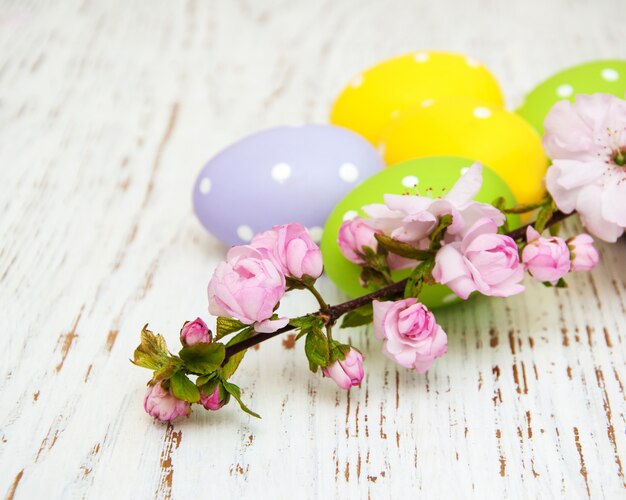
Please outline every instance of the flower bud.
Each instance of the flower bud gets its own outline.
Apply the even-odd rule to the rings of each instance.
[[[190,412],[190,405],[187,401],[180,400],[171,394],[169,390],[165,389],[161,381],[149,388],[144,401],[144,408],[147,413],[158,420],[165,422],[170,422],[181,416],[188,416]]]
[[[185,346],[191,346],[200,343],[210,343],[212,340],[212,333],[202,319],[198,317],[193,322],[186,322],[181,330],[180,335],[181,343]]]
[[[595,268],[599,261],[599,254],[597,250],[594,246],[592,237],[590,235],[583,233],[567,240],[567,243],[570,250],[571,266],[571,271],[587,271]]]
[[[341,252],[350,262],[363,265],[364,261],[360,254],[364,254],[363,247],[368,246],[375,252],[379,246],[374,234],[383,232],[372,227],[363,218],[358,217],[343,222],[339,230],[337,243]]]
[[[341,389],[348,390],[352,386],[356,386],[360,385],[364,375],[363,364],[363,355],[358,351],[351,348],[344,360],[338,360],[331,365],[323,369],[324,376],[332,378]]]
[[[208,410],[218,410],[226,404],[228,404],[229,396],[226,392],[225,397],[221,398],[220,395],[220,389],[219,384],[211,394],[207,396],[204,392],[201,392],[201,397],[200,401],[203,406]]]
[[[539,233],[530,225],[527,230],[527,239],[528,243],[522,252],[522,261],[525,267],[535,279],[544,282],[549,282],[554,285],[570,271],[570,253],[566,243],[563,239],[556,237],[547,238],[541,237]]]

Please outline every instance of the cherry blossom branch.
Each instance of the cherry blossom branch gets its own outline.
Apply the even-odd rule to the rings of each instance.
[[[325,311],[320,311],[316,314],[320,315],[326,324],[332,325],[343,315],[370,303],[374,300],[382,298],[389,298],[401,296],[403,293],[408,279],[404,279],[370,293],[340,304],[328,307]],[[259,333],[248,339],[226,348],[226,354],[224,364],[234,355],[242,351],[259,344],[274,337],[293,330],[297,327],[292,325],[288,325],[272,333]],[[575,213],[566,214],[560,211],[556,211],[548,221],[545,226],[546,228],[559,223]],[[505,234],[514,239],[524,238],[528,227],[533,226],[534,222],[531,222]]]

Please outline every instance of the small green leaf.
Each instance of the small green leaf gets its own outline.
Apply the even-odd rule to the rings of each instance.
[[[232,355],[223,367],[222,366],[221,374],[223,378],[227,380],[234,374],[246,353],[247,349]],[[246,328],[230,340],[227,344],[227,346],[231,346],[248,339],[253,335],[253,328]]]
[[[430,235],[431,249],[438,249],[440,241],[446,228],[452,224],[453,220],[453,216],[450,214],[446,214],[438,217],[439,221],[437,225]],[[425,260],[424,258],[419,260]]]
[[[196,381],[196,386],[200,387],[200,386],[204,385],[213,380],[219,380],[217,371],[208,374],[199,376]]]
[[[330,365],[340,360],[344,360],[351,349],[350,345],[341,344],[335,341],[332,343],[332,347],[330,351]]]
[[[356,327],[368,324],[372,322],[373,318],[373,313],[372,304],[370,303],[361,307],[349,312],[343,316],[343,320],[341,324],[340,328]]]
[[[134,353],[134,357],[132,361],[135,365],[150,369],[159,369],[166,365],[168,361],[169,353],[166,342],[161,335],[156,335],[146,328],[149,326],[146,324],[143,328],[140,335],[141,339],[141,343],[136,349]]]
[[[176,371],[170,379],[170,387],[173,395],[177,398],[192,403],[197,403],[200,399],[200,393],[198,388],[185,374],[180,371]]]
[[[435,260],[432,257],[416,266],[409,277],[404,291],[404,298],[414,297],[417,298],[421,292],[424,283],[432,281],[432,270],[435,264]]]
[[[232,383],[222,380],[221,385],[223,389],[235,398],[239,404],[242,410],[252,416],[260,419],[261,417],[256,413],[251,410],[242,402],[241,397],[240,388],[236,385]]]
[[[216,370],[220,367],[225,357],[225,348],[224,344],[218,343],[200,343],[190,346],[184,347],[179,353],[180,358],[184,361],[186,367],[189,371],[202,375],[207,374]]]
[[[151,384],[154,384],[162,380],[168,379],[173,374],[177,367],[173,364],[169,364],[162,368],[158,369],[154,371],[153,376],[151,380]]]
[[[209,380],[203,384],[199,385],[198,385],[196,381],[196,384],[200,391],[206,395],[207,396],[209,396],[214,392],[220,381],[219,377],[214,377]]]
[[[307,357],[311,371],[316,372],[318,367],[326,367],[329,363],[329,349],[327,337],[325,336],[320,328],[315,327],[307,333],[305,343],[305,353]]]
[[[407,258],[422,261],[432,256],[432,253],[428,251],[418,249],[409,244],[401,242],[383,234],[374,234],[379,244],[388,251],[397,255]]]
[[[541,234],[556,210],[556,205],[552,200],[543,206],[539,212],[536,219],[534,226],[536,230]]]
[[[217,319],[216,334],[216,340],[218,340],[225,336],[240,330],[247,326],[243,323],[233,318],[219,316]]]

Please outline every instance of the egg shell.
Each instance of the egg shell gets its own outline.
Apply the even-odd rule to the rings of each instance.
[[[568,68],[552,76],[540,84],[527,95],[523,104],[516,112],[525,119],[542,135],[544,130],[543,126],[545,118],[552,107],[558,101],[566,99],[574,102],[576,94],[608,93],[622,99],[626,98],[626,60],[599,60]]]
[[[361,267],[348,261],[340,252],[337,242],[338,231],[343,221],[356,216],[366,216],[361,208],[365,205],[376,203],[383,203],[384,194],[418,194],[436,198],[452,187],[466,169],[475,163],[469,159],[454,157],[432,157],[407,161],[379,173],[360,184],[338,203],[327,220],[321,245],[326,273],[336,286],[351,297],[358,297],[376,289],[371,286],[366,289],[360,286],[359,279]],[[484,167],[482,188],[476,197],[477,201],[490,203],[498,197],[503,196],[509,206],[515,205],[515,198],[506,183],[491,169]],[[441,307],[461,300],[444,285],[424,286],[419,299],[429,308]],[[411,269],[392,272],[394,280],[399,280],[409,276]],[[508,219],[511,228],[519,226],[519,217],[511,214]],[[430,187],[432,193],[425,194]]]
[[[380,134],[389,121],[406,107],[432,99],[454,96],[462,96],[480,99],[495,105],[503,105],[503,99],[501,91],[496,80],[484,65],[473,59],[460,54],[435,51],[420,51],[386,60],[370,68],[354,78],[342,91],[334,104],[331,114],[331,122],[358,132],[376,145]]]
[[[380,148],[388,166],[413,158],[446,155],[470,158],[489,166],[505,180],[520,203],[531,203],[540,200],[544,194],[543,178],[548,165],[548,161],[537,133],[526,121],[516,114],[505,109],[479,100],[464,98],[442,98],[406,109],[390,122],[381,135]]]
[[[214,236],[227,245],[236,245],[248,242],[254,234],[269,229],[274,225],[296,222],[306,225],[315,239],[319,240],[324,222],[337,202],[362,180],[380,171],[385,166],[378,152],[363,138],[350,130],[331,125],[305,125],[301,126],[284,126],[265,130],[249,136],[227,147],[208,162],[198,176],[193,191],[194,210],[201,223]]]

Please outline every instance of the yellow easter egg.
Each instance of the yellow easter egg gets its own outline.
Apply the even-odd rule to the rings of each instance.
[[[531,203],[540,200],[544,193],[543,179],[548,165],[548,160],[543,150],[539,135],[523,118],[501,107],[480,100],[464,98],[443,98],[427,101],[406,109],[387,125],[381,135],[379,145],[387,164],[391,165],[414,158],[446,155],[470,158],[483,163],[491,168],[505,180],[519,203]]]
[[[392,118],[407,107],[426,100],[444,97],[459,96],[480,99],[492,104],[503,105],[502,93],[493,75],[478,61],[459,54],[434,51],[421,51],[390,59],[370,68],[354,78],[342,91],[333,106],[330,119],[332,123],[356,131],[376,145],[382,130]]]

